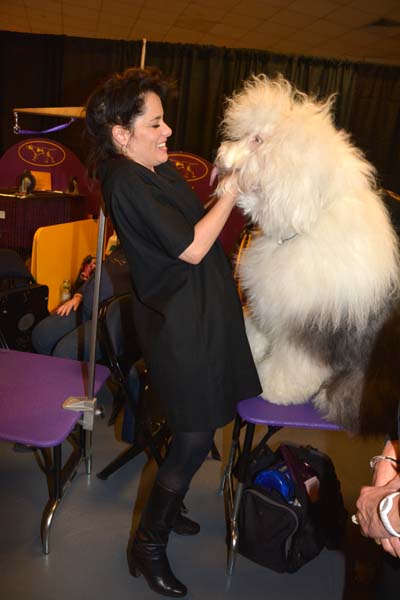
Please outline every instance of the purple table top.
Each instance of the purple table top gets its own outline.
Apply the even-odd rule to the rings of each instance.
[[[0,439],[40,447],[50,447],[60,444],[68,435],[81,416],[80,412],[69,411],[62,408],[63,401],[70,396],[87,396],[88,376],[88,363],[10,350],[0,349]],[[109,370],[103,366],[96,365],[95,392],[99,389],[109,374]]]
[[[280,405],[274,404],[258,396],[241,401],[238,405],[237,411],[242,418],[250,423],[277,426],[282,426],[314,429],[339,430],[343,429],[339,425],[325,420],[310,402],[302,404],[284,406]]]

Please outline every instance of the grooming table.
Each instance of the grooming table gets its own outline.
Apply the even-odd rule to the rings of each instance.
[[[246,477],[246,471],[251,459],[252,444],[256,425],[264,425],[268,430],[256,447],[261,449],[268,441],[272,435],[284,427],[337,431],[343,429],[338,425],[324,420],[311,403],[284,406],[271,403],[258,396],[238,402],[237,413],[233,430],[231,446],[227,465],[224,471],[219,492],[225,495],[225,503],[227,515],[228,539],[228,549],[227,572],[228,577],[233,575],[235,560],[239,545],[239,537],[238,518]],[[240,445],[241,428],[246,430],[242,449]]]
[[[78,361],[4,349],[0,349],[0,440],[31,446],[33,450],[38,450],[42,458],[41,468],[46,474],[49,493],[49,499],[43,511],[41,522],[41,537],[43,553],[48,555],[50,529],[54,514],[67,486],[74,477],[81,461],[84,457],[87,465],[91,454],[86,441],[87,432],[78,424],[82,416],[82,412],[73,412],[62,408],[63,401],[70,396],[85,397],[88,392],[88,364]],[[109,370],[103,366],[96,366],[95,389],[98,390],[109,374]],[[62,445],[67,439],[73,449],[66,461],[62,463]]]

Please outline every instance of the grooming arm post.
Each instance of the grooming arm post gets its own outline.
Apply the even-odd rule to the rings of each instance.
[[[105,222],[105,215],[101,207],[100,210],[96,257],[97,257],[96,264],[94,284],[94,291],[92,311],[90,345],[89,364],[88,397],[75,397],[71,396],[66,399],[63,404],[63,409],[83,412],[81,423],[84,429],[91,432],[93,430],[96,402],[94,395],[95,366],[96,354],[96,344],[98,317],[99,299],[100,285],[102,266],[102,259],[104,244]]]

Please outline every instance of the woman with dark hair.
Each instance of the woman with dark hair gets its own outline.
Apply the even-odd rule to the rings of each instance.
[[[128,561],[131,574],[137,576],[142,573],[153,590],[166,596],[183,597],[188,590],[172,573],[166,554],[168,539],[193,476],[201,466],[212,446],[215,430],[234,419],[237,401],[260,393],[261,389],[245,332],[242,311],[229,263],[217,239],[235,203],[235,192],[229,191],[206,213],[200,201],[168,159],[167,141],[172,132],[165,122],[162,103],[169,89],[168,83],[156,69],[129,69],[121,75],[114,75],[98,87],[89,98],[86,109],[86,128],[91,144],[90,162],[101,182],[105,203],[127,257],[132,276],[135,325],[153,389],[158,394],[172,432],[170,448],[161,466],[135,536],[128,546]]]

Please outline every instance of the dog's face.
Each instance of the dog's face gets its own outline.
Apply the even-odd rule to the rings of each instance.
[[[256,221],[262,199],[263,191],[266,181],[266,169],[270,158],[272,137],[279,123],[282,119],[282,114],[288,113],[289,109],[288,97],[278,98],[279,88],[264,78],[254,79],[247,83],[244,90],[236,94],[229,100],[223,123],[223,132],[224,140],[219,148],[216,161],[216,166],[221,173],[235,173],[234,179],[241,193],[240,207]]]
[[[242,91],[235,94],[228,102],[222,126],[224,140],[218,151],[216,162],[217,169],[222,173],[234,173],[232,180],[239,190],[238,204],[247,215],[265,231],[286,235],[295,232],[299,233],[309,231],[319,214],[346,185],[346,162],[360,160],[357,151],[349,142],[345,133],[336,130],[332,123],[331,112],[332,98],[320,103],[299,92],[281,77],[271,81],[264,74],[247,81]],[[355,167],[351,165],[351,185],[355,185]],[[216,193],[223,194],[225,182]]]

